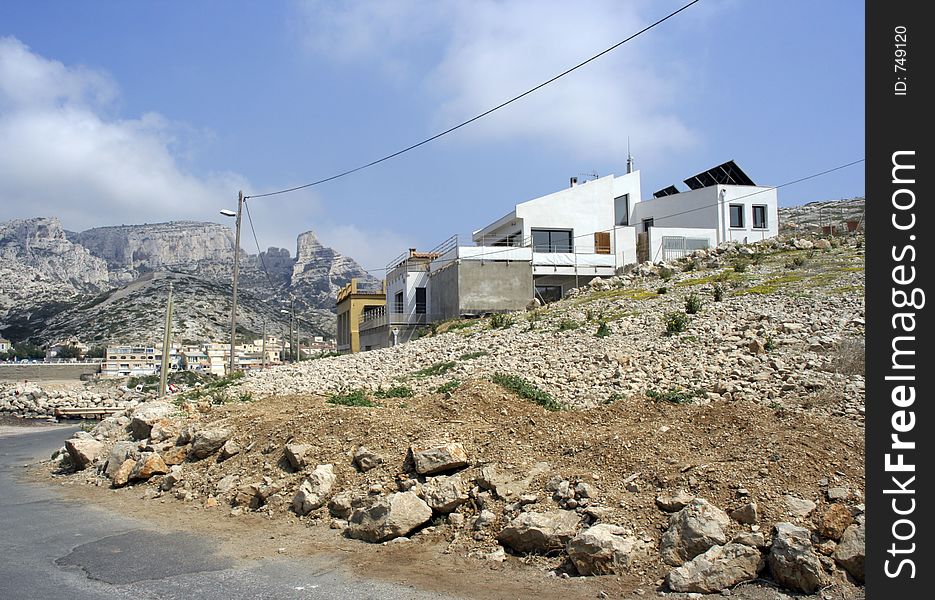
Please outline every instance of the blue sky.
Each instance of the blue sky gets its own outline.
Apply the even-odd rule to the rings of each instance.
[[[316,180],[387,154],[487,109],[607,47],[685,3],[680,0],[602,0],[563,2],[390,0],[352,3],[308,1],[26,2],[0,3],[0,219],[58,215],[67,228],[186,219],[223,221],[216,211],[234,205],[237,191],[260,193]],[[369,268],[378,268],[407,247],[430,248],[454,233],[468,233],[507,213],[516,203],[566,187],[570,176],[595,171],[601,175],[625,172],[627,137],[642,175],[644,196],[730,158],[736,160],[758,184],[775,185],[864,157],[864,6],[849,0],[763,2],[758,0],[704,0],[675,18],[535,94],[449,136],[379,166],[309,190],[249,202],[261,245],[294,248],[296,234],[308,230]],[[779,191],[781,206],[864,194],[864,171],[860,165]],[[242,246],[255,252],[251,237]]]

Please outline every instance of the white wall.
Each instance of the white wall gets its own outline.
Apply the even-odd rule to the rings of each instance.
[[[708,240],[708,248],[714,248],[717,244],[717,233],[715,229],[711,228],[698,228],[692,227],[686,228],[664,227],[657,227],[655,226],[649,229],[649,245],[650,253],[649,260],[654,263],[662,262],[664,259],[662,243],[662,238],[668,236],[673,236],[691,238],[704,238]]]
[[[778,197],[775,189],[757,186],[717,185],[641,202],[634,213],[638,231],[642,231],[641,223],[643,219],[654,218],[654,227],[687,227],[710,228],[716,230],[718,242],[732,240],[751,243],[778,235]],[[744,228],[729,228],[729,204],[744,204]],[[767,205],[767,229],[753,229],[752,205]]]
[[[416,307],[416,287],[426,287],[426,315],[432,315],[428,271],[423,270],[417,271],[401,271],[391,274],[393,278],[387,278],[386,299],[387,313],[392,313],[396,311],[395,298],[398,291],[403,291],[403,314],[407,322],[413,322],[417,320],[415,311]]]

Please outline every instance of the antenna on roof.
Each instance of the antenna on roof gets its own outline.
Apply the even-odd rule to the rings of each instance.
[[[626,166],[626,173],[628,174],[633,172],[633,162],[634,164],[633,158],[630,152],[630,140],[628,135],[628,154]]]

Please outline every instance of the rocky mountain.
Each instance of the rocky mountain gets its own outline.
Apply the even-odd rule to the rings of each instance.
[[[836,234],[839,227],[843,232],[848,221],[863,222],[865,198],[860,197],[828,201],[817,201],[795,206],[779,208],[779,218],[782,229],[817,231],[823,226],[834,225]]]
[[[160,335],[169,280],[173,282],[176,299],[176,332],[188,339],[224,339],[228,335],[230,303],[230,276],[233,259],[233,235],[229,226],[189,221],[93,228],[82,232],[66,232],[56,218],[36,218],[0,224],[0,333],[11,339],[48,343],[73,335],[92,343],[130,342],[156,339]],[[370,278],[356,262],[321,244],[312,231],[298,235],[296,259],[284,248],[270,248],[257,256],[241,251],[241,272],[239,290],[239,318],[245,330],[259,335],[265,317],[271,331],[276,331],[291,318],[280,310],[294,308],[309,334],[334,335],[334,299],[338,289],[354,278]]]

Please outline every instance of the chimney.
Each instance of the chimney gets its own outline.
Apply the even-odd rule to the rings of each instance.
[[[630,148],[629,137],[628,138],[628,156],[626,165],[626,173],[628,174],[633,172],[633,158],[630,152]]]
[[[415,248],[409,248],[409,256],[412,257],[416,253],[417,249]]]
[[[576,177],[571,177],[570,180],[570,187],[576,187],[578,182],[578,178]]]

